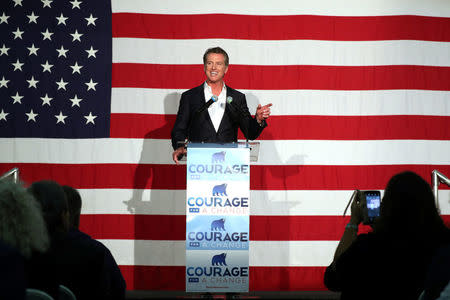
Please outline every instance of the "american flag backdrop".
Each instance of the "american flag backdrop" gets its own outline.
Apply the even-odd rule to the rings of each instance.
[[[252,114],[258,104],[274,103],[268,125],[260,137],[260,160],[251,167],[250,268],[250,291],[324,290],[323,272],[331,260],[348,218],[341,216],[354,188],[383,190],[390,177],[403,170],[415,171],[430,182],[432,169],[450,176],[450,2],[442,0],[344,1],[322,0],[237,1],[129,0],[54,0],[2,0],[0,6],[0,173],[19,166],[22,180],[27,183],[43,179],[52,179],[79,189],[83,199],[81,229],[103,242],[115,257],[131,290],[185,290],[185,166],[175,166],[171,160],[170,136],[181,93],[203,82],[202,56],[207,47],[220,46],[230,54],[230,66],[225,79],[226,84],[245,93]],[[441,186],[439,204],[444,220],[450,224],[450,189]]]

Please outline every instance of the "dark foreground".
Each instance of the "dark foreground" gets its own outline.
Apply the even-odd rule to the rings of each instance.
[[[287,292],[279,292],[275,291],[271,292],[254,292],[239,294],[235,293],[231,294],[219,293],[209,294],[191,293],[187,293],[180,291],[127,291],[126,299],[130,300],[157,299],[297,299],[312,300],[317,299],[319,300],[338,299],[341,294],[327,291],[309,291]]]

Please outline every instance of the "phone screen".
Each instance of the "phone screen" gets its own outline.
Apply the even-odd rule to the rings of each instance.
[[[371,221],[372,221],[377,217],[379,216],[380,212],[381,197],[379,191],[366,191],[365,194],[366,199],[368,216],[370,220]]]

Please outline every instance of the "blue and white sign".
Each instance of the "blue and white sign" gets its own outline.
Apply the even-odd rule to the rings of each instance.
[[[187,218],[186,233],[186,250],[249,250],[249,220],[248,216],[235,216],[229,215],[227,216],[190,216]]]
[[[190,252],[190,260],[186,264],[186,284],[188,291],[203,292],[248,292],[249,274],[248,251],[218,251],[198,250]]]
[[[200,215],[222,215],[226,214],[233,215],[249,215],[249,181],[215,181],[211,180],[203,181],[195,180],[188,183],[187,193],[186,208],[188,213]]]
[[[248,180],[250,171],[249,158],[250,148],[191,148],[188,149],[187,178],[189,180],[202,180],[200,181],[216,180],[219,178],[224,181],[231,181]]]
[[[192,144],[188,147],[186,202],[186,292],[248,292],[249,265],[249,224],[250,202],[249,180],[250,176],[250,149],[233,145],[199,144]]]

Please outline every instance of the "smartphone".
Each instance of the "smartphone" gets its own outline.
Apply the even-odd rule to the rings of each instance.
[[[373,224],[376,218],[380,216],[381,195],[380,191],[360,191],[360,200],[362,201],[363,207],[363,224],[368,225]]]

